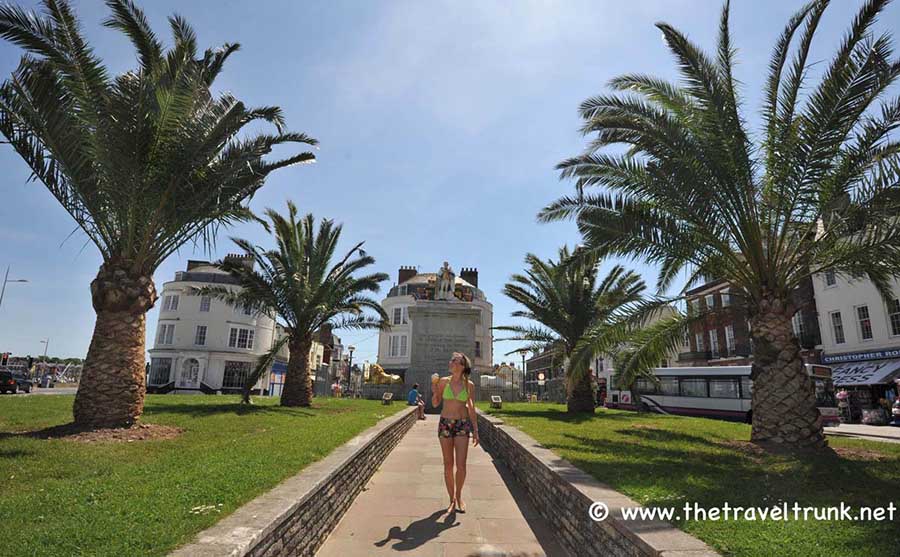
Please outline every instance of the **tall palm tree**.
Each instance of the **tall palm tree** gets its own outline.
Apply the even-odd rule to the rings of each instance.
[[[734,53],[729,30],[729,5],[722,10],[716,55],[709,56],[670,25],[657,24],[677,62],[682,81],[674,83],[642,74],[621,75],[610,82],[615,93],[596,96],[582,103],[583,132],[594,137],[585,153],[559,164],[563,178],[575,178],[578,195],[559,199],[540,214],[547,221],[574,217],[589,248],[602,255],[636,256],[660,265],[658,288],[664,293],[684,269],[690,285],[708,276],[727,280],[750,314],[753,346],[753,440],[797,446],[821,446],[825,444],[810,380],[805,372],[790,321],[796,310],[790,293],[813,274],[829,269],[850,276],[867,276],[887,297],[890,277],[900,274],[900,142],[889,134],[900,125],[900,98],[885,99],[887,89],[900,73],[888,33],[875,35],[872,28],[887,0],[868,0],[863,4],[829,64],[821,68],[818,83],[810,83],[810,46],[828,1],[812,1],[789,19],[772,52],[764,93],[761,129],[755,142],[743,116],[734,72]],[[651,347],[674,348],[682,340],[689,314],[658,324]],[[589,186],[603,186],[600,193],[583,193]]]
[[[131,425],[142,413],[144,394],[145,315],[158,298],[151,275],[164,259],[188,241],[210,247],[218,227],[248,218],[249,212],[244,204],[273,170],[315,159],[307,152],[272,161],[263,159],[276,146],[288,143],[316,144],[304,134],[285,132],[282,111],[277,107],[248,108],[229,93],[214,95],[210,90],[223,65],[240,46],[231,43],[198,55],[196,34],[179,15],[169,18],[175,46],[166,51],[149,26],[144,14],[129,0],[107,0],[111,15],[103,25],[126,34],[137,51],[138,67],[112,78],[80,34],[78,23],[67,0],[43,0],[44,13],[38,14],[10,5],[0,5],[0,36],[26,50],[17,69],[0,87],[0,132],[99,250],[104,261],[90,288],[97,319],[73,410],[76,424],[88,426]],[[242,131],[254,120],[272,123],[276,133],[252,135]]]
[[[638,275],[617,265],[602,280],[598,277],[600,258],[594,253],[570,252],[566,246],[559,250],[558,261],[543,260],[530,253],[525,258],[527,269],[524,274],[514,274],[504,288],[504,294],[526,308],[512,313],[513,317],[525,318],[540,324],[524,326],[500,326],[495,329],[514,333],[511,337],[497,340],[513,340],[528,342],[533,351],[551,349],[566,365],[567,410],[571,413],[594,413],[594,396],[588,371],[592,355],[602,351],[602,339],[621,339],[620,335],[613,333],[619,329],[628,308],[641,300],[645,285]]]
[[[271,314],[281,321],[286,333],[259,362],[254,375],[267,368],[277,352],[287,343],[290,353],[281,401],[281,406],[309,406],[312,398],[312,384],[309,372],[309,354],[315,332],[328,323],[335,329],[382,329],[387,327],[388,317],[379,303],[364,294],[379,292],[381,282],[389,278],[383,273],[354,276],[357,272],[374,263],[374,259],[361,249],[363,242],[358,243],[336,263],[332,262],[343,228],[329,220],[322,220],[317,230],[312,213],[299,219],[295,204],[288,202],[288,213],[286,217],[269,208],[265,214],[271,222],[271,228],[266,224],[267,231],[274,229],[277,249],[265,250],[242,239],[233,239],[253,266],[230,260],[223,262],[220,266],[236,279],[241,288],[211,287],[200,288],[198,293],[216,297],[228,303]],[[370,317],[363,312],[368,309],[375,313],[377,317]]]

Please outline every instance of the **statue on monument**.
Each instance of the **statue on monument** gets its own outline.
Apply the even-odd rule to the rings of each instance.
[[[451,300],[455,298],[454,294],[455,282],[455,275],[446,260],[438,273],[435,294],[435,300]]]

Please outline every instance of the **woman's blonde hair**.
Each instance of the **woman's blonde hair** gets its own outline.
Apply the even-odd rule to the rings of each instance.
[[[472,369],[472,364],[470,358],[465,354],[461,352],[454,352],[452,357],[459,357],[463,366],[463,374],[466,380],[468,381],[471,375]]]

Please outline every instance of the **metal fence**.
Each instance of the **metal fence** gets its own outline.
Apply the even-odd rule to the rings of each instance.
[[[530,397],[534,393],[539,401],[553,402],[563,404],[567,401],[565,378],[559,377],[543,381],[543,384],[536,380],[530,380],[525,382],[525,389],[526,397]]]

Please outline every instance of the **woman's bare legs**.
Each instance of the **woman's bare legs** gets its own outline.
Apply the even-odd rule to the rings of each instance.
[[[469,436],[461,435],[453,438],[453,446],[455,454],[456,469],[455,482],[455,499],[457,511],[465,512],[465,506],[462,499],[462,493],[467,471],[466,467],[467,459],[468,444],[470,440]]]
[[[444,468],[444,476],[446,488],[450,499],[450,504],[446,512],[453,512],[456,500],[454,496],[455,491],[454,486],[454,438],[450,438],[440,437],[440,443],[442,452]]]

